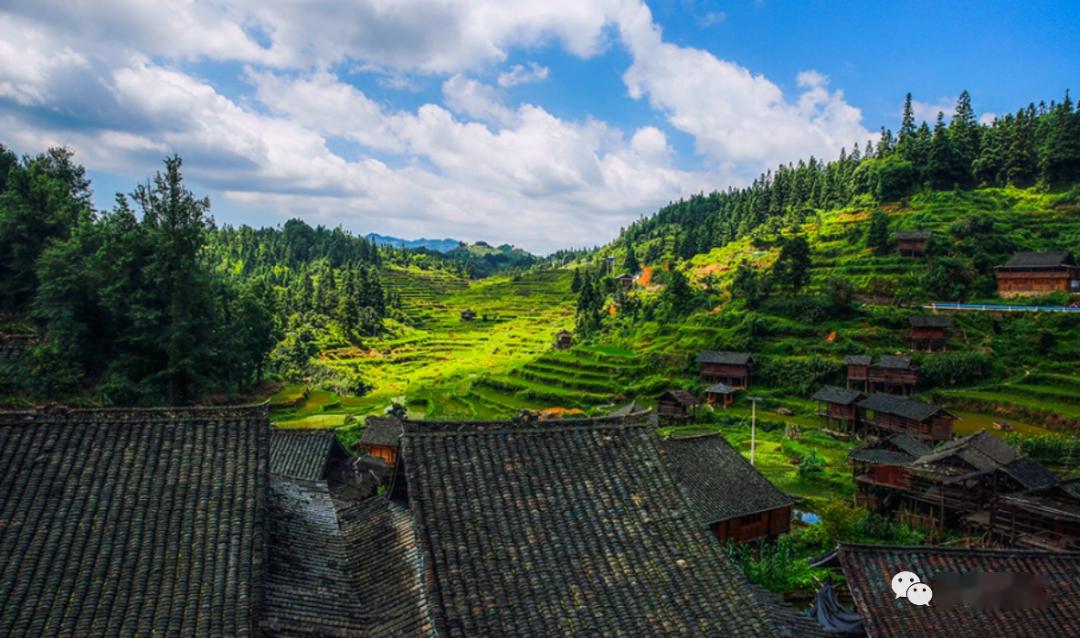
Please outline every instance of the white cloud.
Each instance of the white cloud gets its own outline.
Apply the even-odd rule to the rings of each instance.
[[[96,3],[13,0],[0,9],[0,139],[32,152],[57,143],[71,145],[90,168],[131,175],[134,180],[156,169],[163,154],[182,153],[187,174],[239,204],[271,210],[273,216],[298,215],[358,230],[510,241],[535,250],[603,243],[630,220],[682,195],[747,181],[764,168],[810,155],[826,156],[868,135],[858,111],[816,71],[800,73],[796,95],[786,97],[772,81],[707,51],[667,43],[641,0],[490,0],[457,3],[444,0],[364,0],[359,2],[260,0],[156,3],[148,0],[100,0]],[[631,99],[647,99],[674,127],[692,136],[705,164],[700,171],[680,170],[664,130],[652,125],[626,131],[592,117],[560,118],[541,104],[507,104],[506,88],[547,79],[551,71],[535,61],[497,69],[513,53],[555,43],[576,56],[588,57],[610,46],[611,25],[633,61],[623,78]],[[332,71],[338,65],[404,90],[432,80],[442,83],[440,101],[406,109],[373,98]],[[223,86],[185,72],[184,62],[203,59],[244,63],[238,85]],[[360,149],[346,157],[332,151],[343,139]]]
[[[956,97],[949,97],[945,96],[931,102],[924,102],[917,100],[912,100],[912,111],[916,122],[919,123],[926,121],[933,127],[939,113],[944,113],[946,123],[950,120],[955,109]]]
[[[519,64],[514,65],[510,70],[499,75],[498,80],[499,87],[510,87],[522,84],[540,82],[545,80],[549,77],[550,71],[547,67],[540,65],[535,62],[529,62],[527,66]]]
[[[990,125],[997,119],[998,115],[992,112],[985,112],[979,116],[979,123],[986,125]]]
[[[802,72],[797,80],[801,92],[794,101],[786,99],[779,87],[765,77],[729,61],[721,60],[708,51],[676,45],[663,41],[660,28],[654,23],[646,6],[629,7],[619,20],[621,37],[633,56],[634,63],[623,75],[629,94],[634,99],[648,98],[651,105],[665,114],[672,125],[694,137],[697,151],[722,166],[735,167],[745,177],[750,177],[764,168],[810,155],[832,156],[845,145],[875,137],[861,126],[861,111],[845,102],[842,91],[829,91],[827,78],[813,71]]]

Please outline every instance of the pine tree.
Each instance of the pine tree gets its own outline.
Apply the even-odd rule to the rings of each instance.
[[[910,146],[914,143],[914,139],[917,132],[912,102],[912,95],[909,91],[905,97],[902,116],[901,126],[898,135],[898,150],[903,158],[912,161],[913,159],[910,155]]]
[[[962,186],[968,186],[972,185],[971,172],[971,167],[979,153],[980,130],[971,103],[970,94],[965,90],[959,95],[954,115],[948,127],[948,131],[955,154],[955,170],[958,183]]]
[[[623,265],[624,270],[631,275],[638,273],[641,269],[640,265],[636,256],[634,248],[632,244],[627,244],[627,253]]]
[[[774,266],[774,277],[777,283],[787,288],[793,293],[797,294],[809,283],[811,260],[809,244],[803,235],[798,235],[784,242],[779,256]]]
[[[1045,140],[1041,150],[1039,163],[1042,179],[1052,187],[1058,187],[1080,181],[1080,112],[1074,111],[1071,99],[1067,91],[1063,102],[1052,109],[1047,119]]]
[[[870,217],[869,224],[867,230],[867,246],[873,250],[876,254],[884,254],[888,252],[890,247],[889,242],[889,221],[887,216],[882,210],[875,210]]]
[[[951,189],[964,182],[964,173],[960,167],[960,160],[952,140],[944,123],[944,114],[939,112],[935,126],[929,154],[927,171],[932,186],[936,189]]]

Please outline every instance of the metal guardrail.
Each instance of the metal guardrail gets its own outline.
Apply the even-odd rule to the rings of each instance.
[[[943,303],[933,302],[922,307],[933,310],[986,311],[993,312],[1055,312],[1080,313],[1080,306],[1035,306],[1013,305],[982,304]]]

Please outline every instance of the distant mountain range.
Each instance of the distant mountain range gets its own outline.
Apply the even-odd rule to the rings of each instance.
[[[366,234],[366,238],[372,241],[378,245],[388,245],[400,248],[412,249],[423,248],[442,253],[447,253],[459,247],[463,243],[459,240],[450,238],[438,239],[430,239],[424,238],[409,240],[391,236],[385,236],[374,232]]]

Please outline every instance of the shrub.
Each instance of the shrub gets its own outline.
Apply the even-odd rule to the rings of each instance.
[[[774,544],[762,544],[756,557],[749,545],[728,543],[726,549],[729,557],[739,565],[750,580],[756,584],[772,591],[786,591],[815,588],[818,580],[826,574],[825,570],[812,568],[807,561],[800,558],[797,554],[795,541],[789,536],[783,536]]]
[[[920,372],[920,382],[930,387],[969,385],[989,377],[993,371],[993,360],[989,355],[983,352],[953,352],[926,357],[922,362]]]

